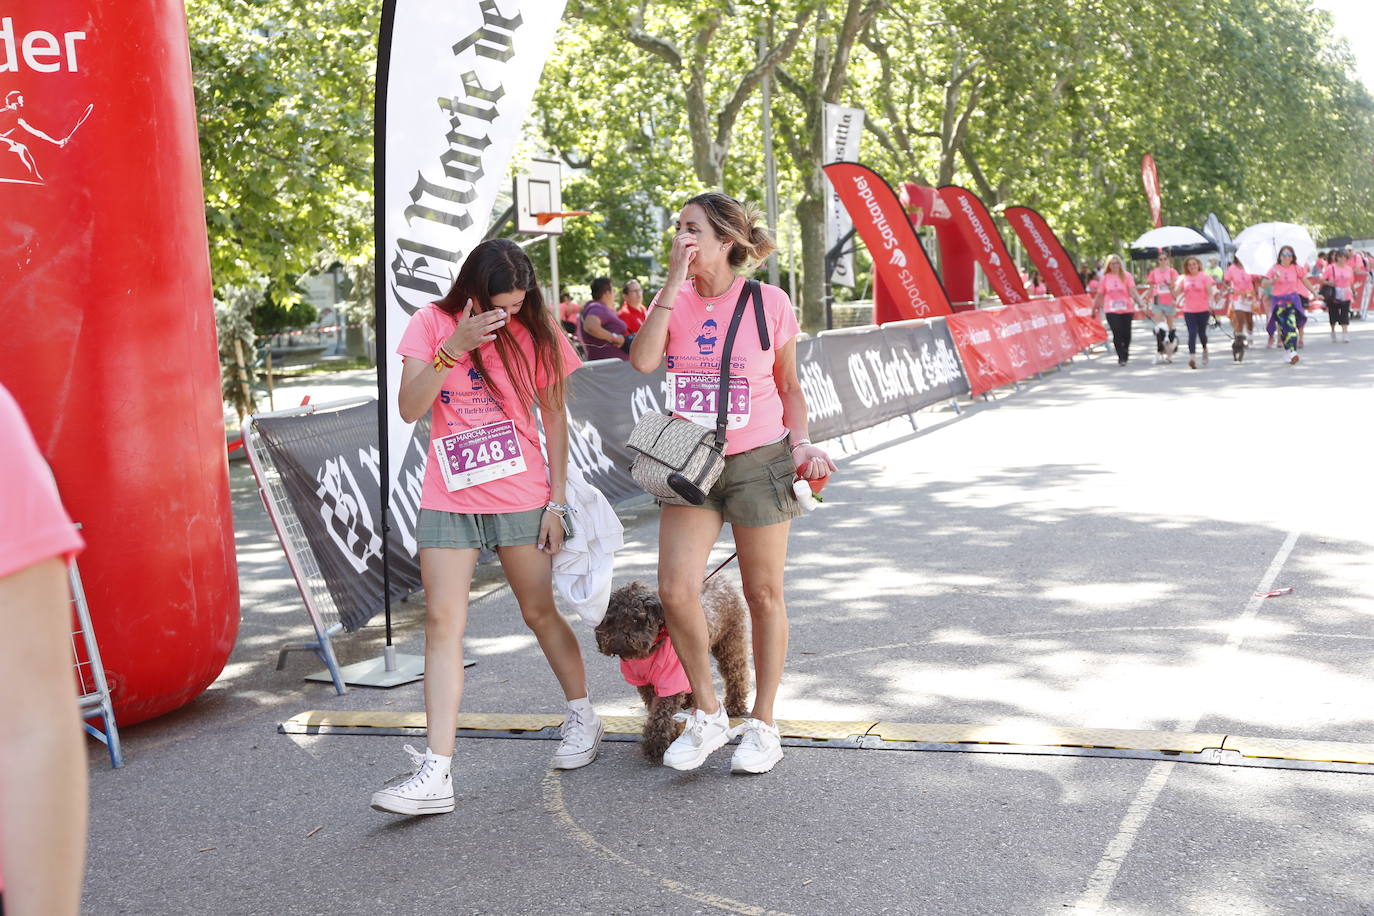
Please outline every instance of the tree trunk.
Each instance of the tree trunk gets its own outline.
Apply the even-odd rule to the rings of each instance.
[[[806,180],[807,189],[794,209],[800,227],[803,273],[800,299],[803,329],[812,335],[825,328],[825,310],[824,301],[826,273],[825,268],[826,243],[825,236],[825,174],[818,170]]]

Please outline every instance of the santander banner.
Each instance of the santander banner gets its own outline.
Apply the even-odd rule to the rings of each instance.
[[[877,322],[935,317],[952,313],[949,300],[896,195],[884,179],[865,166],[851,162],[836,162],[824,166],[825,172],[853,220],[856,230],[868,249],[878,277],[890,298],[894,314],[874,315]]]
[[[1143,155],[1141,166],[1142,181],[1147,199],[1149,203],[1154,228],[1161,228],[1163,224],[1162,219],[1162,198],[1161,189],[1157,166],[1151,154]]]
[[[1081,295],[1086,292],[1069,256],[1043,217],[1034,210],[1026,207],[1007,207],[1003,213],[1035,265],[1051,296]]]
[[[951,219],[982,267],[994,292],[1004,304],[1012,305],[1027,301],[1029,297],[1011,256],[997,230],[990,214],[980,199],[967,189],[947,184],[939,189],[942,198],[951,212]]]

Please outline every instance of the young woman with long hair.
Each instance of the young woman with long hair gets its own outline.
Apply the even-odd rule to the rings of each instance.
[[[1284,349],[1290,354],[1289,364],[1297,364],[1299,360],[1299,316],[1303,311],[1304,292],[1311,296],[1316,293],[1302,265],[1297,263],[1294,248],[1286,245],[1279,249],[1276,264],[1265,274],[1265,284],[1270,292],[1272,313],[1271,320],[1279,331]]]
[[[509,239],[483,241],[467,256],[448,295],[414,313],[396,349],[405,358],[398,400],[401,417],[411,423],[431,411],[431,447],[424,476],[417,536],[426,602],[424,694],[429,745],[424,755],[407,746],[416,772],[405,781],[374,793],[371,804],[377,810],[411,815],[445,813],[455,809],[450,770],[464,681],[462,647],[471,581],[481,547],[495,550],[526,624],[534,634],[568,702],[560,743],[551,762],[555,768],[577,768],[594,760],[604,729],[589,701],[580,646],[571,628],[554,606],[551,557],[561,549],[565,534],[568,433],[565,406],[565,379],[580,363],[542,298],[532,265],[522,249]],[[541,451],[534,413],[536,405],[542,415],[548,452],[547,468]]]
[[[1197,344],[1201,343],[1203,365],[1209,362],[1207,334],[1207,326],[1211,318],[1211,306],[1216,285],[1214,279],[1204,272],[1200,258],[1191,255],[1184,260],[1184,273],[1176,282],[1174,288],[1175,299],[1181,301],[1188,333],[1189,368],[1197,369]]]
[[[1177,312],[1173,291],[1179,276],[1178,271],[1172,267],[1171,258],[1167,249],[1160,249],[1157,256],[1156,265],[1147,275],[1146,280],[1150,289],[1150,303],[1149,315],[1154,322],[1157,348],[1156,363],[1171,362],[1173,354],[1177,347],[1177,338],[1174,324]]]
[[[836,470],[827,453],[809,440],[808,414],[797,372],[796,341],[800,329],[785,291],[761,283],[769,349],[764,349],[750,303],[735,337],[729,368],[731,389],[744,395],[730,411],[724,471],[701,507],[664,505],[660,516],[658,586],[669,633],[687,675],[696,706],[688,715],[685,730],[664,754],[665,765],[682,770],[695,769],[737,732],[742,738],[732,760],[733,772],[768,772],[783,756],[773,712],[789,641],[783,575],[791,520],[802,512],[791,490],[796,477],[821,478]],[[776,246],[753,208],[721,193],[709,192],[688,200],[679,214],[665,281],[631,347],[631,362],[639,372],[654,372],[666,359],[671,393],[716,386],[726,330],[746,281],[739,271],[762,261]],[[707,626],[699,598],[709,555],[726,521],[732,526],[745,598],[751,617],[756,688],[753,709],[740,727],[732,730],[714,689],[708,655]],[[714,411],[709,416],[685,417],[715,426]]]
[[[1227,297],[1228,315],[1234,333],[1247,347],[1251,344],[1254,332],[1254,312],[1257,306],[1258,297],[1255,289],[1255,279],[1244,267],[1237,258],[1233,257],[1224,274],[1223,281]]]
[[[1095,309],[1104,312],[1111,332],[1119,367],[1128,363],[1135,307],[1144,307],[1144,303],[1136,289],[1133,278],[1126,272],[1121,258],[1114,254],[1107,258],[1102,274],[1093,293]]]

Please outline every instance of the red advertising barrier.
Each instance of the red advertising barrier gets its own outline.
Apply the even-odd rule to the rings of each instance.
[[[1105,343],[1108,339],[1106,327],[1095,313],[1091,296],[1086,294],[1070,297],[1061,297],[1058,301],[1067,304],[1072,328],[1080,349],[1085,349],[1093,345]]]
[[[1020,240],[1038,270],[1047,289],[1052,296],[1082,295],[1086,292],[1070,258],[1055,234],[1041,215],[1031,208],[1014,206],[1005,208],[1004,214],[1010,226]]]
[[[1086,295],[1048,300],[1038,300],[1013,306],[953,314],[946,320],[968,377],[972,396],[1024,379],[1062,363],[1091,344],[1106,341],[1105,330],[1093,319],[1091,302]]]
[[[895,193],[883,178],[865,166],[850,162],[836,162],[823,166],[826,174],[852,218],[856,231],[867,247],[885,292],[885,297],[875,297],[875,322],[929,318],[949,314],[951,310],[948,298]]]
[[[0,130],[9,144],[0,148],[0,289],[6,322],[0,341],[0,379],[17,398],[57,479],[63,500],[88,545],[78,560],[120,726],[144,720],[188,703],[220,674],[236,639],[239,603],[204,206],[183,0],[10,0],[0,16]]]

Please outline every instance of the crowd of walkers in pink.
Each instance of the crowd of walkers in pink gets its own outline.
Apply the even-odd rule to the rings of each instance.
[[[1179,271],[1168,249],[1160,249],[1154,266],[1140,280],[1130,274],[1119,255],[1109,256],[1096,270],[1085,268],[1081,276],[1098,312],[1106,318],[1120,366],[1128,363],[1133,321],[1148,320],[1156,343],[1155,364],[1171,364],[1179,344],[1176,321],[1181,312],[1186,331],[1189,368],[1209,364],[1208,327],[1219,328],[1222,316],[1230,323],[1233,359],[1240,362],[1255,340],[1256,317],[1264,321],[1268,348],[1282,347],[1292,365],[1299,363],[1309,312],[1325,310],[1332,341],[1348,343],[1350,318],[1363,316],[1359,299],[1374,264],[1374,256],[1358,249],[1334,249],[1318,253],[1313,263],[1301,263],[1291,246],[1280,247],[1275,263],[1261,274],[1253,273],[1232,256],[1223,270],[1214,256],[1206,268],[1198,256],[1183,257]]]

